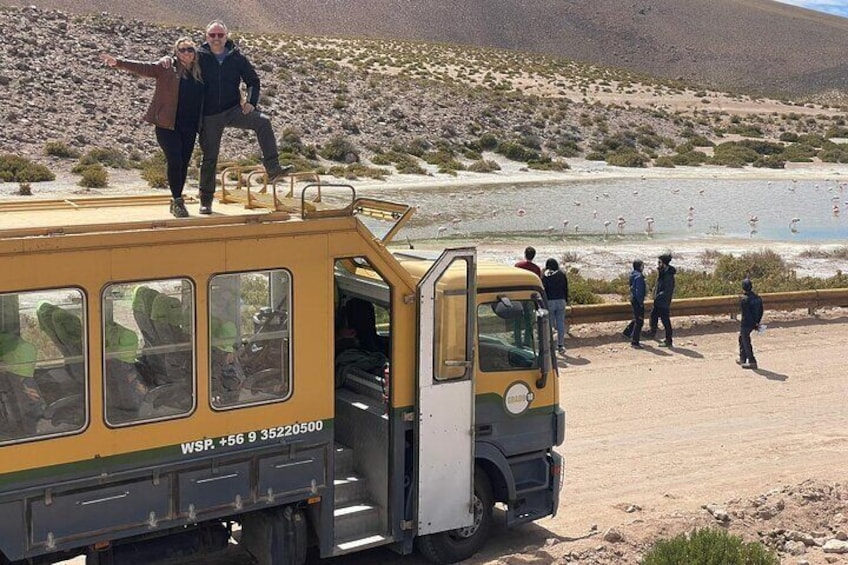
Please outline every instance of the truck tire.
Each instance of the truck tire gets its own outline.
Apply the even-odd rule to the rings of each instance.
[[[491,484],[486,474],[478,468],[475,472],[474,491],[474,523],[469,527],[420,537],[416,539],[419,552],[429,561],[441,565],[458,562],[469,558],[482,548],[489,536],[493,520],[493,508],[494,504]]]

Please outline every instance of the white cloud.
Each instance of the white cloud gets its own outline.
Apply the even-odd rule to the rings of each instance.
[[[775,0],[783,3],[840,16],[848,17],[848,2],[845,0]]]

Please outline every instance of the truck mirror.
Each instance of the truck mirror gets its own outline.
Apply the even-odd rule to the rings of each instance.
[[[543,307],[543,305],[540,295],[533,293],[533,299],[536,305],[537,334],[540,363],[540,376],[536,383],[537,388],[541,389],[546,387],[547,377],[552,369],[553,365],[552,357],[553,353],[551,343],[551,334],[549,322],[549,311]]]

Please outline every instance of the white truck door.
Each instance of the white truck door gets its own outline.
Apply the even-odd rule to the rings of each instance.
[[[476,307],[476,252],[474,248],[446,249],[420,281],[418,288],[418,440],[417,444],[418,480],[418,536],[470,526],[473,521],[474,441],[474,350]]]

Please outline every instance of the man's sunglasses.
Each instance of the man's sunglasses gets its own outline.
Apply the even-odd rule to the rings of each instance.
[[[208,38],[217,39],[225,37],[226,33],[207,33]]]
[[[181,47],[177,50],[181,53],[195,53],[195,48],[193,47]]]

